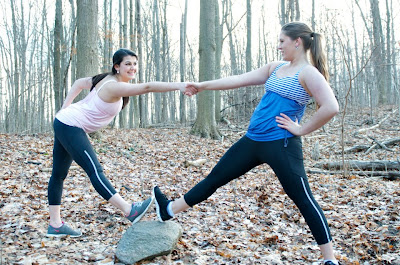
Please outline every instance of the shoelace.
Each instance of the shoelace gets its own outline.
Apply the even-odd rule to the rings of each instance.
[[[168,200],[167,196],[163,193],[161,193],[162,198],[167,201],[168,201]]]

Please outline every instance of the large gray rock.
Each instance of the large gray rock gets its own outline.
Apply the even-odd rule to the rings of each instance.
[[[150,221],[145,221],[143,222],[139,222],[131,226],[123,235],[117,246],[116,257],[122,262],[126,264],[132,264],[144,259],[150,259],[158,256],[167,255],[175,248],[178,241],[182,234],[182,227],[177,223],[170,221],[166,222]]]

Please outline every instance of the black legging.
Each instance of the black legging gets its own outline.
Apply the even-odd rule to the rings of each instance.
[[[48,199],[49,205],[60,205],[62,194],[64,181],[73,160],[85,170],[89,177],[92,184],[96,190],[107,202],[116,192],[112,185],[104,175],[102,167],[98,160],[86,133],[80,128],[69,126],[55,119],[54,124],[54,131],[53,166],[52,174],[48,186]]]
[[[314,198],[310,189],[304,168],[301,139],[300,137],[295,137],[267,142],[260,142],[254,141],[244,136],[229,149],[205,179],[200,182],[184,195],[185,202],[191,207],[205,200],[213,194],[218,188],[239,177],[260,164],[267,163],[274,171],[288,196],[292,199],[304,217],[314,237],[319,245],[332,241],[328,225],[322,210]],[[285,148],[285,141],[288,142]]]

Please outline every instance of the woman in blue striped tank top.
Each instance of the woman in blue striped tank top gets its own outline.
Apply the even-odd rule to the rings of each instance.
[[[339,264],[334,255],[331,236],[327,221],[322,210],[312,195],[304,168],[301,140],[300,136],[308,134],[320,128],[339,112],[339,107],[333,92],[328,83],[328,71],[325,56],[322,49],[321,35],[312,31],[305,23],[295,22],[283,25],[279,38],[278,50],[282,53],[283,62],[272,62],[256,70],[243,74],[205,82],[187,84],[192,88],[196,88],[199,92],[205,90],[224,90],[264,84],[266,92],[253,114],[246,135],[242,138],[229,149],[206,178],[197,184],[181,198],[174,201],[168,200],[157,186],[153,190],[155,197],[157,213],[161,222],[173,218],[175,214],[188,209],[210,197],[218,188],[239,177],[260,164],[267,163],[274,171],[288,196],[292,199],[304,217],[319,247],[324,258],[324,264]],[[312,96],[320,107],[305,124],[299,124],[308,102]],[[311,63],[307,57],[310,51]]]

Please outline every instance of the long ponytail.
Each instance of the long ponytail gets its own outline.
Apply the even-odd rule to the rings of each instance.
[[[321,34],[313,32],[314,33],[311,33],[312,38],[310,50],[311,57],[311,61],[312,63],[325,78],[329,83],[329,73],[326,54],[325,53],[323,48],[322,39],[323,38]]]
[[[329,72],[328,68],[326,55],[323,48],[322,39],[322,35],[318,33],[312,31],[309,26],[304,23],[300,22],[291,22],[284,25],[281,30],[285,33],[284,34],[294,40],[300,37],[303,42],[304,49],[306,52],[310,49],[311,61],[312,65],[317,68],[318,71],[323,75],[325,79],[329,82]]]

